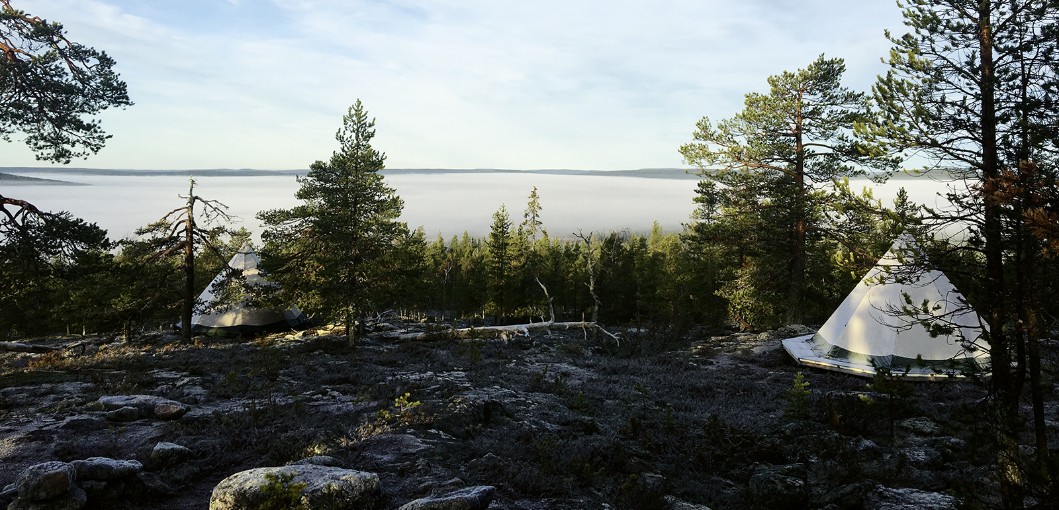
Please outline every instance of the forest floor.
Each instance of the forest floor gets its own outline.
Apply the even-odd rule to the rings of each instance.
[[[214,486],[230,474],[255,467],[283,465],[314,456],[328,456],[343,467],[379,474],[383,492],[375,508],[390,509],[421,497],[479,484],[497,487],[491,508],[544,509],[662,508],[883,508],[882,501],[903,490],[952,496],[961,508],[983,508],[997,497],[990,461],[984,385],[974,382],[890,383],[798,367],[782,348],[779,339],[802,332],[794,329],[751,335],[628,330],[621,342],[580,331],[542,331],[506,340],[395,341],[395,335],[425,326],[394,323],[381,326],[354,345],[326,330],[242,340],[199,337],[190,345],[171,335],[147,335],[127,341],[114,338],[53,338],[34,341],[63,349],[43,354],[0,352],[0,488],[13,483],[21,471],[36,463],[101,457],[142,460],[141,490],[127,490],[120,500],[89,501],[89,508],[206,509]],[[192,410],[175,421],[141,418],[118,422],[99,405],[100,396],[155,395],[188,404]],[[1048,359],[1048,425],[1053,447],[1059,444],[1054,359]],[[163,465],[151,460],[151,449],[161,441],[186,446],[192,453],[180,462]],[[793,382],[800,371],[808,383],[807,392],[798,392]]]

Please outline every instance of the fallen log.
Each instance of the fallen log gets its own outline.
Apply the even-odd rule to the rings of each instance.
[[[604,330],[594,322],[557,322],[550,321],[546,322],[513,325],[474,327],[401,334],[397,338],[402,341],[453,339],[499,338],[506,340],[518,336],[528,337],[531,331],[558,329],[562,330],[577,329],[582,329],[586,332],[590,329],[599,329],[616,340],[616,336]]]
[[[60,348],[34,344],[30,344],[18,342],[11,342],[5,341],[0,343],[0,351],[15,352],[38,353],[45,353],[60,350]]]

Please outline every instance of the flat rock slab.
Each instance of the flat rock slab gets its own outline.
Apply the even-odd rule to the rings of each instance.
[[[213,490],[209,506],[209,510],[255,510],[269,504],[301,505],[314,510],[346,510],[371,509],[380,491],[379,477],[374,473],[317,465],[289,465],[291,466],[257,468],[236,473],[221,481]],[[293,495],[289,501],[276,501]],[[295,493],[300,488],[300,496]]]
[[[71,463],[76,471],[76,478],[78,482],[89,480],[108,481],[120,479],[138,474],[144,468],[140,462],[133,460],[119,460],[103,457],[93,457],[82,460],[76,460]]]
[[[475,486],[448,493],[440,496],[431,496],[415,500],[401,506],[399,510],[486,510],[494,498],[495,486]]]
[[[957,510],[957,501],[954,497],[940,493],[923,491],[909,488],[891,488],[879,486],[865,497],[864,506],[865,510]]]
[[[136,408],[142,417],[171,420],[180,418],[190,410],[190,406],[173,400],[151,395],[120,395],[118,396],[102,396],[97,400],[106,410],[113,411],[125,408]]]

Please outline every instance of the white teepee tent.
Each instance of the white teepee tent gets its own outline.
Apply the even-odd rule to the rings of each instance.
[[[925,257],[910,235],[902,235],[837,308],[816,334],[786,339],[782,342],[785,348],[800,364],[871,377],[877,368],[887,368],[893,374],[916,378],[959,377],[971,372],[982,374],[987,371],[989,363],[988,345],[982,338],[984,323],[943,273],[926,266]],[[927,328],[932,325],[941,327],[934,337]]]
[[[227,304],[218,304],[218,297],[214,292],[220,293],[224,286],[233,284],[226,269],[216,276],[198,298],[198,304],[191,320],[193,332],[218,331],[250,331],[291,328],[299,326],[307,322],[305,315],[294,305],[287,309],[257,308],[249,306],[245,301]],[[227,265],[234,271],[240,272],[247,286],[275,286],[260,273],[258,268],[260,261],[259,256],[245,243]]]

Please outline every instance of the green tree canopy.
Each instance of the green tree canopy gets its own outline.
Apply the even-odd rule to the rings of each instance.
[[[508,295],[511,290],[511,277],[514,270],[513,244],[515,240],[512,230],[512,224],[506,205],[502,205],[492,216],[493,220],[486,245],[488,255],[489,285],[494,311],[494,319],[497,324],[504,320]]]
[[[752,207],[768,210],[769,226],[780,225],[785,232],[780,236],[763,236],[772,242],[781,241],[762,251],[781,254],[781,258],[770,264],[786,267],[787,276],[787,322],[801,322],[806,282],[807,254],[813,236],[819,236],[825,195],[817,192],[839,176],[863,175],[869,169],[888,170],[894,162],[879,158],[852,136],[853,123],[864,119],[868,112],[866,96],[840,85],[845,66],[843,59],[827,59],[822,55],[805,68],[768,77],[769,93],[747,93],[743,111],[715,126],[706,116],[698,122],[693,141],[679,148],[686,162],[699,168],[704,177],[731,189],[750,187],[762,198]],[[755,231],[732,232],[734,239],[753,237]]]
[[[1055,313],[1044,309],[1055,268],[1046,267],[1040,255],[1047,247],[1031,234],[1038,228],[1033,221],[1047,206],[1048,190],[1055,187],[1057,156],[1056,122],[1059,118],[1057,56],[1059,41],[1059,3],[1055,0],[937,0],[901,2],[908,32],[900,36],[887,33],[892,45],[888,72],[872,87],[878,111],[873,121],[857,125],[858,134],[880,146],[900,154],[915,154],[925,159],[925,168],[940,168],[965,180],[968,187],[947,194],[953,208],[935,214],[934,228],[953,228],[969,234],[965,248],[978,251],[984,263],[967,297],[982,296],[975,306],[988,324],[982,330],[990,344],[998,473],[1005,505],[1020,508],[1025,480],[1019,461],[1019,416],[1024,382],[1029,374],[1038,464],[1046,479],[1049,465],[1038,338],[1047,332],[1041,318]]]
[[[99,121],[89,117],[111,107],[123,107],[131,105],[124,83],[113,69],[115,61],[105,53],[68,39],[62,25],[33,16],[14,8],[9,0],[0,0],[0,137],[9,142],[16,133],[24,133],[24,140],[39,160],[68,163],[74,158],[86,157],[99,151],[110,137],[101,129]]]
[[[103,229],[73,217],[67,212],[53,213],[40,211],[28,203],[14,200],[16,208],[9,209],[0,203],[0,269],[0,332],[0,338],[14,334],[40,333],[54,327],[52,313],[69,299],[69,289],[67,284],[78,277],[76,266],[79,259],[87,253],[109,249],[110,243]]]
[[[257,216],[267,225],[262,237],[265,242],[264,261],[285,293],[289,294],[305,310],[346,321],[347,335],[353,335],[352,325],[357,317],[377,304],[375,298],[397,283],[393,275],[385,270],[392,258],[398,256],[398,245],[410,235],[405,223],[398,221],[404,204],[394,190],[386,185],[380,172],[384,167],[385,155],[372,147],[371,141],[375,135],[375,120],[370,118],[358,99],[343,118],[343,125],[336,135],[339,146],[328,161],[315,161],[306,177],[298,179],[300,187],[295,196],[303,203],[293,208],[264,211]]]

